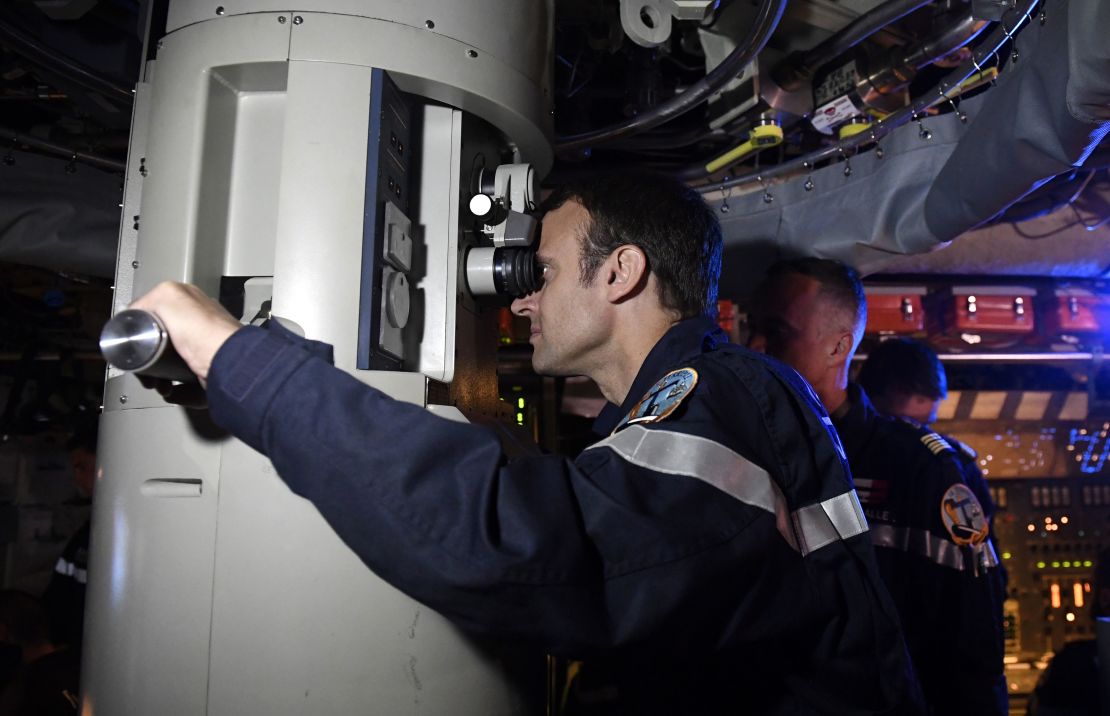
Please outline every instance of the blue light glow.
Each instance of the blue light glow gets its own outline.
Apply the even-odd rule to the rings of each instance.
[[[1110,439],[1106,435],[1105,431],[1089,431],[1085,429],[1071,428],[1068,442],[1075,446],[1075,452],[1079,458],[1079,468],[1082,473],[1089,474],[1101,473],[1110,454]]]

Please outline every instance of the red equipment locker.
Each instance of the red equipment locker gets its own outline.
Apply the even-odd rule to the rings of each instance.
[[[1035,289],[1025,286],[954,286],[945,301],[945,316],[948,332],[960,333],[1022,335],[1029,334],[1035,330],[1035,324],[1033,300],[1036,295]]]
[[[866,333],[876,335],[911,335],[925,333],[925,317],[923,309],[923,298],[927,290],[921,286],[865,286],[868,306]]]

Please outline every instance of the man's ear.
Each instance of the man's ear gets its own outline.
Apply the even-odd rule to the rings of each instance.
[[[649,274],[646,255],[641,248],[633,245],[623,245],[614,250],[607,259],[603,268],[603,273],[606,283],[607,297],[611,302],[616,303],[627,299],[635,295],[646,285]]]
[[[830,363],[835,364],[840,364],[850,360],[852,351],[853,341],[853,334],[842,334],[838,336],[832,351],[829,356]]]

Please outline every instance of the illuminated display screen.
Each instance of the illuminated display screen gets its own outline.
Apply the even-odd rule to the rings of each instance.
[[[1068,432],[1068,443],[1067,450],[1073,454],[1072,460],[1076,463],[1080,473],[1091,475],[1101,474],[1106,467],[1110,442],[1107,437],[1108,431],[1104,425],[1103,429],[1097,430],[1086,428],[1071,428]]]
[[[978,454],[977,461],[985,476],[996,478],[1035,478],[1077,476],[1110,476],[1110,423],[1083,424],[1065,423],[1051,427],[1033,427],[1010,425],[994,431],[945,430],[943,426],[936,426],[941,433],[948,432],[974,449]]]
[[[1055,427],[1036,428],[1009,428],[990,433],[974,432],[960,432],[954,435],[978,452],[977,462],[985,477],[1016,478],[1022,477],[1038,478],[1067,475],[1066,461],[1058,458],[1059,451],[1058,446],[1059,435]]]

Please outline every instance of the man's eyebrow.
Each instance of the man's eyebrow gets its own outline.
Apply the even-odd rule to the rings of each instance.
[[[537,253],[535,257],[536,262],[544,264],[551,264],[553,261],[552,257],[544,254]]]

